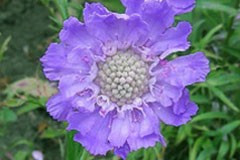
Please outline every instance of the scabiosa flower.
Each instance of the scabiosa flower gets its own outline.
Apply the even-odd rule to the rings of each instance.
[[[180,22],[173,28],[175,15],[184,13],[192,9],[194,2],[186,0],[182,1],[168,0],[144,0],[127,0],[122,2],[127,7],[126,14],[112,13],[98,3],[86,4],[84,11],[84,24],[72,16],[64,22],[64,26],[60,33],[60,43],[52,43],[41,60],[46,77],[50,80],[59,82],[58,93],[49,99],[47,106],[47,110],[53,118],[62,121],[67,121],[69,124],[67,130],[77,130],[74,140],[82,144],[90,152],[95,155],[104,155],[107,151],[112,150],[118,155],[125,159],[129,152],[143,148],[154,146],[156,142],[166,145],[163,137],[160,132],[160,123],[177,126],[184,124],[190,120],[192,116],[197,113],[197,105],[190,101],[189,94],[186,86],[198,82],[203,82],[209,71],[208,61],[203,53],[199,52],[187,56],[183,56],[170,61],[165,58],[172,53],[188,49],[190,45],[187,38],[191,31],[191,25],[187,22]]]

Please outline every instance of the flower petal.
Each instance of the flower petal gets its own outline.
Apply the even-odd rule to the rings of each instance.
[[[101,3],[90,3],[92,4],[86,3],[85,6],[84,11],[83,9],[83,14],[84,20],[86,23],[90,22],[93,17],[97,14],[98,15],[105,16],[111,14],[109,10],[108,12],[108,9],[104,7]]]
[[[97,70],[97,68],[95,62],[93,61],[92,52],[86,49],[78,48],[79,47],[72,49],[74,50],[70,50],[63,44],[58,44],[54,43],[49,46],[49,47],[46,53],[41,59],[42,64],[43,66],[43,70],[46,76],[49,80],[60,80],[62,77],[73,74],[77,74],[83,76],[83,77],[87,76],[90,77],[95,78]]]
[[[51,43],[53,44],[50,44],[45,54],[40,60],[42,64],[43,68],[43,71],[46,77],[50,80],[59,80],[64,74],[69,73],[67,72],[69,71],[64,69],[66,60],[66,56],[69,51],[63,44]]]
[[[98,115],[98,110],[93,111],[95,112],[87,112],[85,113],[81,112],[77,112],[70,115],[67,120],[69,124],[67,129],[70,130],[75,130],[81,133],[82,136],[84,136],[89,132],[90,132],[93,127],[97,121],[99,116]]]
[[[194,103],[190,101],[190,98],[187,90],[185,90],[182,96],[179,101],[170,107],[164,107],[159,103],[150,103],[149,106],[153,108],[153,109],[160,119],[160,120],[169,125],[178,126],[179,126],[186,123],[190,120],[191,120],[191,116],[195,115],[198,109],[197,105]]]
[[[79,48],[74,48],[67,56],[67,60],[69,64],[69,65],[73,71],[71,72],[77,73],[80,75],[88,76],[89,78],[93,79],[96,77],[97,71],[97,67],[91,51],[87,49],[83,49],[78,47]]]
[[[192,10],[195,6],[195,2],[196,4],[195,0],[167,0],[168,4],[172,7],[174,8],[174,10],[177,14],[181,14],[186,13],[192,11]]]
[[[63,29],[61,31],[59,36],[62,43],[63,43],[69,47],[73,48],[77,47],[86,48],[96,48],[100,46],[99,44],[100,42],[89,34],[87,30],[85,25],[78,20],[78,19],[74,17],[71,17],[64,21]]]
[[[147,106],[143,106],[144,110],[145,116],[141,123],[139,135],[141,136],[139,137],[144,137],[151,134],[156,132],[156,133],[160,132],[159,126],[160,126],[158,119],[156,115],[153,111],[152,109]]]
[[[132,132],[131,134],[127,141],[130,147],[131,151],[135,151],[141,148],[145,148],[152,147],[156,144],[156,142],[162,141],[160,139],[160,136],[158,134],[154,133],[150,135],[148,135],[144,137],[140,137],[137,132],[138,132],[139,128],[139,124],[136,123],[132,125],[132,129],[133,128],[135,129],[130,131]]]
[[[59,85],[59,89],[64,95],[66,99],[69,99],[69,102],[73,108],[77,110],[88,111],[92,111],[95,109],[96,99],[97,101],[97,96],[99,92],[99,87],[94,84],[91,80],[87,78],[83,79],[77,75],[73,75],[69,76],[66,76],[61,79]]]
[[[152,72],[156,72],[154,74],[160,79],[165,81],[172,85],[177,86],[185,86],[190,85],[197,82],[201,82],[205,81],[205,79],[210,70],[209,66],[209,62],[208,60],[202,52],[197,52],[197,53],[177,58],[169,62],[163,63],[162,65],[160,61],[158,66],[157,64],[156,66],[151,68],[151,70],[155,70]]]
[[[162,106],[167,107],[172,105],[173,103],[178,101],[182,94],[183,87],[179,86],[175,86],[168,83],[167,82],[164,78],[160,79],[161,78],[154,78],[150,80],[150,84],[149,85],[151,94],[152,94],[156,101],[160,102]]]
[[[137,150],[143,147],[146,148],[152,146],[154,146],[156,142],[161,142],[164,146],[166,145],[162,135],[161,135],[159,127],[159,122],[156,116],[150,108],[147,108],[145,105],[144,110],[145,116],[144,114],[141,120],[135,121],[135,117],[134,115],[139,113],[133,113],[136,111],[132,111],[131,114],[132,116],[129,117],[131,121],[130,126],[131,127],[129,136],[127,140],[128,145],[129,143],[130,149],[131,151],[136,150]]]
[[[47,113],[48,111],[50,115],[55,119],[59,121],[65,121],[67,117],[70,113],[72,109],[67,99],[65,99],[64,95],[61,94],[63,93],[59,93],[51,97],[48,101],[46,105],[47,107]]]
[[[88,111],[93,111],[95,110],[95,106],[97,95],[99,92],[99,88],[91,82],[88,81],[90,80],[83,79],[85,80],[80,80],[78,76],[74,76],[72,75],[70,76],[66,76],[62,78],[61,79],[59,83],[59,93],[49,99],[46,105],[47,106],[47,110],[53,118],[61,121],[66,119],[69,113],[74,109],[75,110]]]
[[[145,0],[121,0],[122,4],[126,7],[126,13],[129,14],[139,13],[141,8],[141,6],[144,1]]]
[[[126,142],[122,147],[118,148],[116,148],[114,149],[114,153],[119,156],[125,160],[126,159],[129,152],[130,152],[130,148],[128,144]]]
[[[176,27],[168,29],[165,33],[162,34],[157,37],[158,40],[151,46],[151,52],[155,54],[156,55],[160,55],[160,58],[163,59],[169,55],[169,54],[180,51],[184,51],[188,49],[190,45],[190,44],[188,41],[188,37],[192,30],[191,24],[187,22],[180,22]]]
[[[89,152],[95,155],[105,155],[107,151],[111,150],[113,147],[109,144],[108,139],[107,139],[110,132],[110,128],[109,126],[112,116],[111,114],[106,115],[108,116],[102,117],[98,114],[97,116],[96,114],[97,119],[95,124],[93,125],[91,129],[86,135],[82,135],[81,133],[77,133],[74,137],[74,140],[81,143]]]
[[[146,2],[142,4],[141,15],[143,18],[143,19],[148,25],[150,32],[150,39],[152,40],[156,40],[158,37],[160,35],[167,29],[171,26],[173,25],[174,21],[175,12],[172,9],[167,3],[166,1],[160,1],[162,2],[156,1],[146,1]]]
[[[163,0],[161,1],[166,1],[169,6],[173,9],[176,14],[181,14],[189,12],[195,7],[195,0]],[[143,5],[150,2],[160,3],[159,0],[121,0],[122,4],[126,7],[126,13],[129,14],[139,13],[141,8],[141,5]]]
[[[122,0],[122,2],[127,9],[126,10],[127,15],[140,14],[144,21],[148,24],[150,35],[150,39],[155,41],[159,34],[160,35],[168,28],[174,23],[174,19],[175,13],[173,9],[166,1],[167,0],[162,1],[154,0]]]
[[[105,54],[110,55],[114,53],[116,53],[117,49],[121,49],[123,50],[127,49],[131,46],[137,46],[141,45],[145,42],[147,38],[146,35],[148,32],[146,24],[141,20],[140,16],[136,15],[129,16],[122,14],[123,15],[110,13],[108,14],[101,15],[97,12],[93,12],[95,13],[90,14],[91,15],[89,19],[86,23],[88,30],[97,38],[102,41],[103,45],[103,50]],[[91,11],[84,11],[88,13]],[[89,14],[86,16],[89,17]]]
[[[109,135],[108,139],[113,146],[120,147],[124,145],[128,136],[130,133],[130,124],[129,119],[124,116],[122,117],[118,117],[113,120],[110,134]]]

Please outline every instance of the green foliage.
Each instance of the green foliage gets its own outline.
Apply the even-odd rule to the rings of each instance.
[[[169,145],[165,148],[158,144],[154,147],[146,149],[141,149],[132,153],[128,156],[128,160],[210,160],[214,159],[219,160],[237,160],[240,156],[240,90],[240,20],[240,0],[234,0],[229,1],[223,0],[197,0],[197,7],[193,12],[176,17],[177,21],[186,20],[190,21],[193,25],[193,31],[190,38],[192,46],[187,53],[182,53],[174,54],[174,56],[191,53],[198,51],[203,51],[207,56],[211,63],[211,71],[205,83],[201,83],[190,87],[191,99],[199,105],[199,110],[197,115],[193,118],[191,122],[180,127],[175,127],[162,125],[161,130]],[[4,89],[0,93],[0,159],[30,160],[31,152],[36,149],[41,150],[47,159],[56,160],[62,159],[67,160],[120,160],[110,152],[104,157],[91,155],[78,143],[73,140],[74,132],[67,132],[64,126],[52,120],[46,112],[44,106],[47,99],[57,91],[47,82],[38,78],[40,68],[28,67],[31,72],[26,72],[27,68],[22,64],[19,68],[18,74],[23,74],[21,79],[15,80],[15,72],[9,72],[14,65],[7,65],[6,61],[12,59],[18,59],[19,52],[26,51],[26,47],[15,53],[13,49],[22,45],[20,38],[15,41],[14,35],[8,34],[3,34],[0,38],[0,76],[3,70],[12,74],[6,79],[14,79],[14,81],[5,80],[4,77],[0,77],[0,90],[3,83]],[[35,5],[47,8],[48,12],[44,11],[48,16],[51,23],[47,23],[49,19],[39,23],[41,27],[49,25],[48,34],[43,37],[34,37],[39,42],[52,41],[53,38],[57,40],[57,35],[61,28],[63,21],[70,16],[74,16],[82,20],[82,14],[85,2],[101,2],[111,10],[116,12],[123,13],[124,9],[119,0],[39,0]],[[12,7],[12,10],[4,11],[0,11],[0,21],[5,17],[15,17],[24,11],[17,11],[17,7]],[[11,26],[13,20],[5,20],[1,25],[6,25],[5,29]],[[30,43],[32,39],[22,37],[26,43]],[[24,3],[27,0],[23,0],[24,2],[12,1],[15,4]],[[34,51],[42,53],[47,44],[40,51]],[[36,60],[30,58],[30,61],[36,62]],[[43,88],[48,88],[47,94]],[[12,42],[17,44],[11,47]],[[37,46],[32,45],[30,50]],[[22,31],[16,31],[16,35]],[[5,138],[7,134],[11,138]],[[4,6],[9,3],[3,3]]]
[[[83,148],[80,144],[74,141],[73,140],[74,136],[74,132],[73,131],[68,133],[67,132],[66,138],[67,142],[66,146],[65,150],[66,148],[66,155],[65,159],[67,160],[76,159],[76,158],[80,159],[85,156],[86,153]]]
[[[8,108],[5,108],[5,107],[1,109],[0,112],[0,124],[4,123],[13,122],[17,120],[17,116],[13,111]]]
[[[5,52],[7,51],[8,47],[8,43],[10,42],[11,38],[11,36],[8,36],[4,41],[2,44],[1,46],[0,44],[0,62],[2,60]],[[1,37],[1,32],[0,35]]]
[[[25,160],[27,157],[29,153],[25,151],[19,151],[14,155],[14,159],[17,160]]]

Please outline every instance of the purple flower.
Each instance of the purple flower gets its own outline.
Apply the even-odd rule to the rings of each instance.
[[[188,0],[165,0],[159,1],[123,0],[123,4],[127,7],[126,14],[119,14],[110,12],[99,3],[86,4],[84,11],[84,24],[72,16],[64,22],[64,26],[60,34],[60,43],[52,43],[41,60],[46,77],[50,80],[59,82],[59,92],[48,101],[47,110],[53,118],[62,121],[67,121],[69,124],[67,130],[77,130],[74,140],[82,144],[90,152],[95,155],[105,155],[107,151],[112,150],[124,159],[130,151],[153,146],[158,142],[165,146],[166,144],[160,132],[160,123],[177,126],[187,123],[197,111],[197,105],[190,101],[187,86],[197,82],[203,82],[209,71],[209,63],[203,53],[199,52],[187,56],[183,56],[170,61],[164,59],[169,55],[178,51],[185,51],[190,45],[187,39],[191,31],[191,25],[187,22],[180,22],[173,28],[173,24],[175,15],[190,11],[194,5],[194,1]]]
[[[42,152],[37,150],[34,150],[32,153],[32,158],[33,156],[34,160],[43,160],[44,158],[44,156]]]

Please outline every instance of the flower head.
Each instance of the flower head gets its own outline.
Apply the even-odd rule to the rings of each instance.
[[[50,80],[59,82],[59,92],[54,96],[50,98],[47,104],[47,110],[53,118],[69,122],[68,130],[77,130],[74,140],[81,143],[90,153],[103,155],[110,150],[114,150],[115,154],[125,158],[129,152],[144,147],[154,146],[157,141],[166,145],[163,137],[160,132],[160,123],[177,126],[186,124],[197,111],[197,106],[190,100],[186,86],[198,82],[203,82],[209,71],[208,59],[200,52],[169,61],[165,58],[174,52],[187,50],[190,45],[187,38],[191,31],[191,25],[187,22],[180,22],[173,28],[174,16],[192,10],[195,1],[189,0],[180,1],[170,0],[122,0],[127,9],[125,14],[112,13],[98,3],[86,4],[84,11],[84,24],[72,16],[64,22],[64,26],[60,33],[60,43],[52,43],[41,60],[46,77]]]

